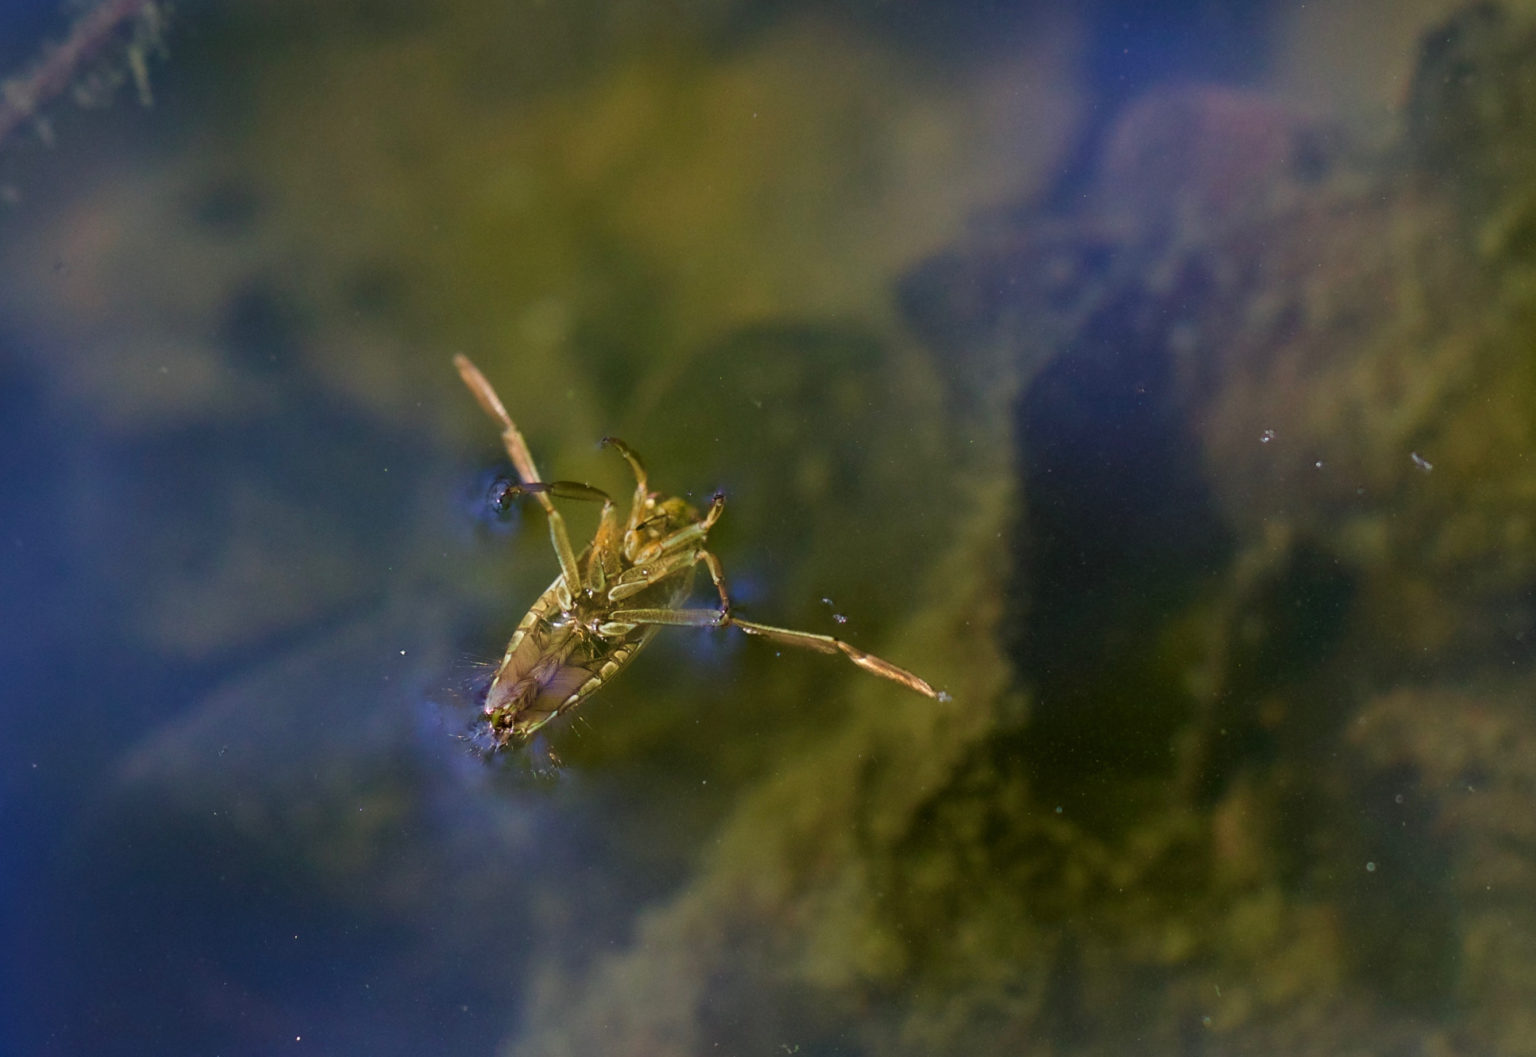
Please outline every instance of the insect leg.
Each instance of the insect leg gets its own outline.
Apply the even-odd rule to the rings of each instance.
[[[646,505],[645,500],[649,497],[647,478],[647,473],[638,455],[622,441],[615,437],[609,436],[600,441],[601,446],[614,448],[629,463],[637,482],[635,497],[637,509]]]
[[[666,537],[647,545],[635,558],[636,564],[642,564],[659,556],[695,544],[702,544],[710,530],[722,514],[725,503],[725,494],[717,492],[712,498],[710,507],[703,519],[676,530]]]
[[[917,675],[831,636],[777,627],[739,619],[726,610],[694,609],[634,609],[613,611],[609,619],[616,624],[705,627],[734,626],[750,635],[759,636],[784,645],[807,649],[830,655],[843,654],[865,671],[896,682],[924,695],[941,701],[949,699]]]
[[[508,485],[502,494],[503,498],[510,498],[522,494],[547,495],[563,498],[590,501],[600,501],[610,508],[613,504],[611,497],[604,491],[588,484],[570,481],[536,482]]]
[[[729,611],[731,603],[725,587],[723,571],[719,561],[712,553],[702,550],[691,551],[682,550],[663,554],[648,561],[625,570],[617,577],[607,592],[609,602],[617,603],[641,593],[676,573],[701,562],[705,564],[720,599],[722,611]]]
[[[763,637],[780,644],[805,648],[828,654],[840,652],[861,668],[871,673],[896,682],[924,695],[941,701],[948,700],[948,696],[936,690],[925,680],[913,673],[831,636],[787,629],[743,620],[727,614],[727,622],[748,634]]]
[[[635,608],[614,610],[609,615],[610,621],[616,624],[701,627],[716,627],[729,622],[728,614],[718,610],[702,609]]]
[[[464,382],[489,416],[501,425],[504,446],[524,486],[540,483],[540,478],[525,440],[506,410],[492,386],[475,365],[463,354],[455,354],[454,362]],[[565,583],[572,592],[581,584],[579,566],[562,517],[545,491],[533,491],[546,515],[552,543]]]
[[[622,569],[620,553],[623,537],[615,506],[609,501],[604,503],[597,530],[588,549],[585,588],[592,593],[599,593],[605,589],[611,578],[618,576]]]
[[[535,466],[526,442],[491,385],[475,365],[463,354],[455,354],[454,363],[466,385],[489,416],[502,426],[504,445],[523,484],[538,482],[541,478]]]
[[[603,505],[598,528],[590,547],[585,577],[577,582],[590,591],[603,590],[609,575],[617,574],[618,564],[616,554],[621,538],[613,501],[607,493],[589,484],[569,481],[553,481],[508,486],[499,497],[499,503],[521,494],[540,494],[576,500],[601,501]]]
[[[636,485],[624,531],[624,556],[632,561],[638,556],[637,530],[655,508],[655,499],[648,490],[648,475],[638,455],[623,442],[617,438],[609,436],[600,441],[602,446],[615,448],[629,464],[636,479]]]
[[[698,559],[705,564],[720,599],[722,612],[729,613],[731,606],[724,579],[723,569],[718,558],[709,551],[700,551]]]

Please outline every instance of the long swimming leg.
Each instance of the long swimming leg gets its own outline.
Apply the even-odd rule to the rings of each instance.
[[[525,440],[489,382],[474,364],[464,354],[455,354],[454,363],[466,385],[489,416],[501,425],[504,446],[524,486],[539,484],[541,480]],[[562,574],[569,590],[574,591],[581,585],[580,569],[564,521],[545,490],[532,491],[546,513],[552,543]]]
[[[865,671],[896,682],[928,697],[943,701],[948,701],[948,695],[936,690],[926,681],[915,674],[832,636],[799,631],[743,620],[724,610],[698,609],[631,609],[614,611],[608,618],[612,625],[646,626],[650,625],[700,627],[735,626],[747,634],[762,637],[783,645],[803,648],[830,655],[841,653]]]

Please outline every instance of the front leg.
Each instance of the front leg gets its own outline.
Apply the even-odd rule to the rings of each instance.
[[[602,502],[599,527],[589,547],[585,577],[573,580],[566,572],[565,558],[559,558],[568,585],[575,585],[594,593],[604,589],[608,576],[617,572],[616,552],[621,543],[621,532],[614,503],[607,493],[587,483],[568,481],[506,484],[495,501],[498,508],[505,509],[515,497],[526,494]],[[560,553],[558,539],[556,543],[557,557]],[[572,553],[571,561],[578,561]]]

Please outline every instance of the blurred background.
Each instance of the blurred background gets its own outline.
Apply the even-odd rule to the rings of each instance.
[[[1429,1],[681,0],[663,5],[573,0],[8,4],[0,31],[0,1053],[260,1055],[1536,1054],[1536,367],[1536,5]],[[938,704],[832,659],[716,631],[671,629],[533,749],[486,760],[467,742],[491,661],[557,569],[537,508],[494,514],[486,497],[511,467],[449,360],[466,353],[497,386],[546,474],[626,492],[629,472],[597,439],[618,434],[643,455],[661,492],[730,501],[711,538],[743,614],[841,637],[922,674],[954,698]],[[591,534],[596,514],[571,505],[573,534]]]

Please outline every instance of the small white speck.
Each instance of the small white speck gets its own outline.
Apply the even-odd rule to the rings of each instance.
[[[1367,872],[1375,872],[1376,868],[1376,864],[1373,862],[1368,862],[1364,865]]]
[[[1315,463],[1315,468],[1320,470],[1324,468],[1324,464],[1323,460],[1317,460]]]
[[[406,656],[406,650],[402,649],[398,652],[402,656]]]
[[[1410,453],[1410,457],[1413,463],[1418,469],[1427,474],[1433,470],[1433,464],[1415,451]]]
[[[1267,444],[1276,439],[1275,431],[1271,429],[1266,429],[1260,434],[1260,443]]]

